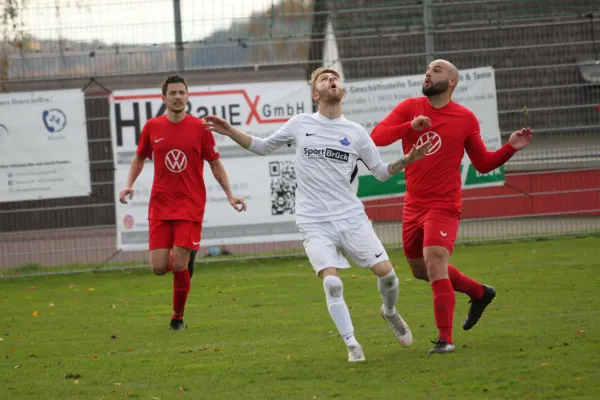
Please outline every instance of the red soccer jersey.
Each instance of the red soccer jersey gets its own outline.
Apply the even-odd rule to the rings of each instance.
[[[488,151],[481,137],[478,120],[472,111],[452,101],[444,107],[435,109],[424,96],[416,98],[409,98],[398,104],[390,114],[373,129],[371,136],[377,146],[386,146],[402,138],[403,151],[407,154],[414,144],[424,143],[429,137],[432,141],[432,146],[426,157],[406,167],[405,174],[407,185],[405,204],[419,206],[452,208],[460,211],[462,207],[462,185],[460,167],[465,149],[475,168],[482,173],[487,173],[503,165],[517,151],[508,143],[495,152]],[[414,131],[411,126],[412,120],[420,115],[429,117],[431,121],[431,128],[421,131]]]
[[[179,123],[174,123],[168,120],[167,116],[163,115],[147,121],[141,133],[136,153],[143,158],[152,158],[154,162],[154,176],[149,205],[148,219],[163,220],[184,220],[202,222],[206,200],[206,191],[203,175],[204,160],[209,161],[217,160],[220,156],[216,149],[216,145],[213,135],[203,127],[201,119],[188,115]]]

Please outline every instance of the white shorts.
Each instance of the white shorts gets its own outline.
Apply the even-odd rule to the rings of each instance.
[[[314,270],[317,274],[322,270],[329,267],[344,268],[351,268],[347,258],[342,254],[342,250],[347,256],[359,266],[365,268],[370,268],[380,262],[389,260],[387,253],[372,227],[366,215],[362,214],[357,216],[339,220],[323,222],[305,223],[299,223],[298,227],[302,237],[305,251]]]

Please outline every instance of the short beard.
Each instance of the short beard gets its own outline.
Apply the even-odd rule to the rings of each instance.
[[[332,96],[330,95],[322,96],[324,97],[323,102],[329,104],[337,104],[341,102],[343,100],[344,96],[344,90],[340,88],[338,88],[337,94]]]
[[[168,110],[172,112],[173,113],[178,114],[187,112],[186,111],[187,106],[185,106],[181,109],[168,108]]]
[[[423,85],[422,90],[423,95],[430,97],[444,93],[448,88],[450,82],[446,81],[442,81],[444,82],[439,82],[430,86],[431,87],[425,87],[425,85]]]

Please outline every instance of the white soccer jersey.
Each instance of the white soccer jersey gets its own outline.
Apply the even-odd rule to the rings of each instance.
[[[364,206],[357,196],[353,182],[358,179],[357,161],[361,160],[369,170],[375,172],[384,180],[390,177],[378,151],[370,136],[362,126],[343,117],[331,120],[318,113],[295,115],[272,135],[264,140],[253,137],[250,150],[260,154],[267,154],[283,145],[296,142],[296,155],[295,172],[297,185],[295,209],[297,223],[329,221],[352,217],[364,213]]]

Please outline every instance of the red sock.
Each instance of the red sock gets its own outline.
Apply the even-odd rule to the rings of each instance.
[[[183,319],[183,314],[185,307],[186,302],[190,288],[190,280],[189,271],[190,270],[186,269],[181,271],[174,271],[173,296],[173,309],[174,313],[172,319],[180,320]]]
[[[170,260],[168,270],[169,272],[173,271],[173,260],[172,251],[170,254]]]
[[[456,300],[456,295],[449,279],[439,279],[431,283],[433,294],[434,310],[436,325],[439,330],[439,335],[438,339],[443,339],[448,343],[453,343],[452,334],[453,319]]]
[[[452,265],[448,265],[448,270],[449,278],[455,291],[467,294],[472,300],[476,300],[482,298],[484,293],[484,289],[483,285],[463,274],[456,268]]]

